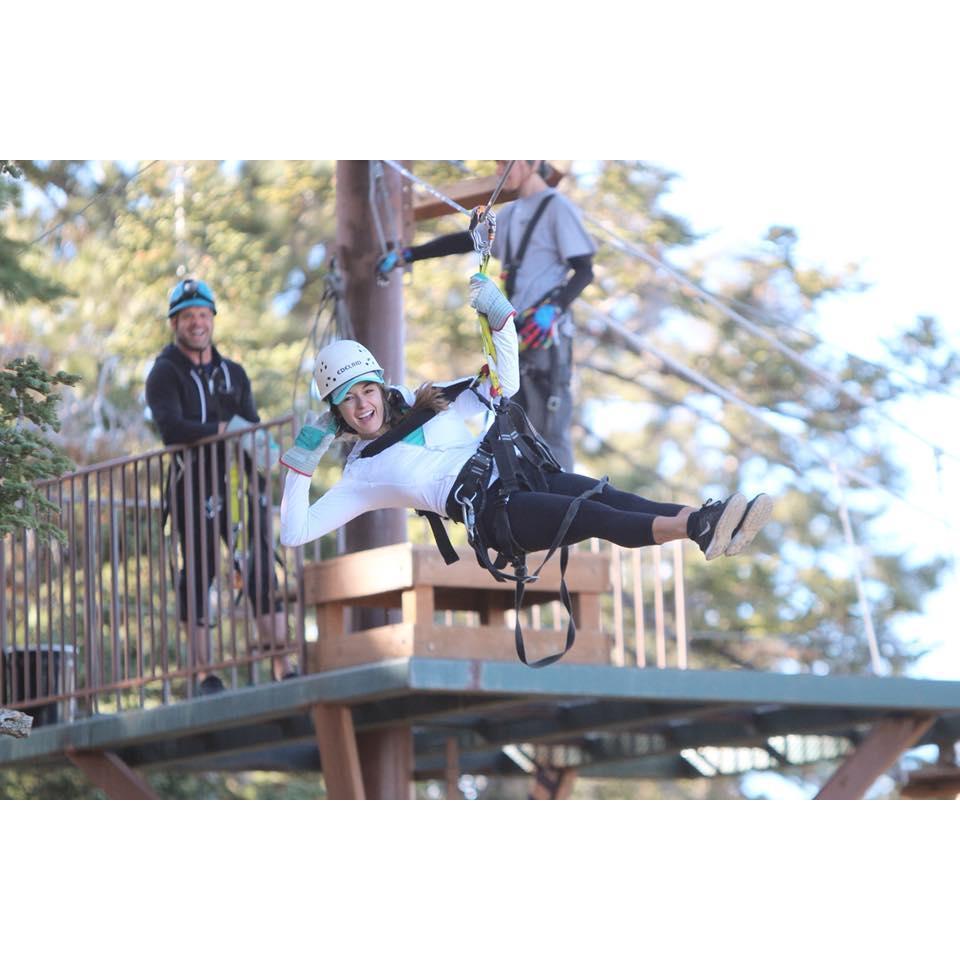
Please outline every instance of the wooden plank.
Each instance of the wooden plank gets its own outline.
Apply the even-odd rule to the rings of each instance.
[[[815,798],[825,800],[862,799],[872,784],[908,749],[931,727],[937,717],[928,714],[883,719],[873,727],[868,735],[852,754],[847,757],[822,788]]]
[[[442,185],[430,184],[440,192],[468,210],[488,202],[500,178],[495,174],[490,176],[465,180],[459,182]],[[430,195],[420,195],[414,203],[414,216],[417,221],[435,218],[457,212],[450,205]],[[504,188],[500,194],[495,210],[503,203],[516,199],[517,190]],[[549,186],[556,186],[564,176],[561,171],[552,168],[546,180]]]
[[[510,593],[515,590],[512,582],[497,582],[490,574],[465,555],[461,562],[448,566],[433,546],[400,543],[344,555],[304,566],[304,594],[306,603],[315,604],[337,601],[351,601],[355,603],[364,598],[382,601],[387,594],[420,585],[487,590]],[[604,593],[610,589],[609,558],[605,555],[582,551],[571,553],[567,573],[568,588],[572,591]],[[543,594],[546,601],[549,594],[559,591],[559,558],[556,554],[542,571],[528,593]],[[536,569],[545,553],[529,554],[529,568]]]
[[[469,210],[476,206],[487,203],[500,179],[496,174],[486,177],[469,179],[458,182],[440,185],[432,184],[438,191],[456,202],[461,206]],[[422,194],[414,201],[414,217],[416,221],[430,219],[458,212],[448,204],[431,195]],[[515,199],[517,195],[516,190],[502,189],[497,205]]]
[[[350,708],[342,704],[314,704],[310,711],[316,733],[328,800],[365,799],[365,794],[357,744]]]
[[[81,751],[68,748],[65,752],[67,757],[84,775],[107,795],[108,799],[117,800],[155,800],[160,799],[151,789],[146,779],[126,765],[116,754],[108,751]]]
[[[308,655],[312,673],[385,660],[414,656],[413,633],[416,625],[401,623],[385,625],[338,636],[319,637],[317,643],[309,645]]]
[[[360,761],[367,799],[379,800],[412,800],[413,743],[412,732],[409,727],[392,727],[360,734],[357,739]]]
[[[501,625],[459,626],[402,623],[386,625],[335,637],[321,637],[317,643],[307,645],[311,673],[398,658],[413,657],[456,659],[514,661],[516,657],[513,628]],[[569,663],[609,664],[609,637],[600,631],[578,630],[574,646],[563,661]],[[528,658],[532,660],[563,649],[566,630],[541,630],[525,629],[524,640]]]
[[[960,768],[954,765],[924,768],[913,771],[908,777],[906,784],[901,789],[899,795],[901,799],[949,799],[954,800],[960,798]]]
[[[304,597],[307,604],[315,604],[381,594],[386,592],[406,589],[414,585],[412,573],[412,544],[405,542],[359,551],[316,563],[304,565]]]
[[[413,583],[449,587],[464,587],[514,592],[513,582],[500,583],[474,561],[472,554],[463,553],[461,562],[447,566],[436,549],[425,545],[413,545]],[[611,589],[609,556],[601,553],[595,554],[584,551],[572,551],[569,556],[566,580],[569,589],[586,592],[605,593]],[[533,590],[547,593],[558,591],[560,583],[559,566],[559,554],[555,554],[541,572],[537,581],[528,588],[528,594]],[[533,570],[542,562],[545,552],[528,554],[528,569]]]

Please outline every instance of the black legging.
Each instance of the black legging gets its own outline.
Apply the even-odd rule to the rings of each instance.
[[[655,517],[675,517],[684,507],[679,504],[655,502],[617,489],[608,483],[603,492],[583,501],[561,545],[568,545],[595,537],[626,547],[638,547],[653,545],[653,521]],[[507,511],[513,537],[526,551],[544,550],[550,547],[572,500],[598,483],[595,479],[571,473],[558,472],[544,475],[550,492],[517,491],[509,497]],[[488,492],[487,505],[481,517],[484,534],[490,544],[496,543],[493,520],[495,499],[500,487],[498,480]]]

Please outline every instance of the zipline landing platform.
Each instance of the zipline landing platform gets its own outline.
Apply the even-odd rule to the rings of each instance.
[[[142,711],[99,716],[34,730],[26,740],[0,740],[0,765],[36,766],[107,755],[134,771],[169,770],[321,770],[316,711],[331,707],[345,710],[358,739],[383,731],[412,730],[412,764],[414,779],[443,779],[455,757],[456,773],[527,776],[552,770],[592,777],[695,778],[836,759],[876,741],[890,756],[880,772],[913,744],[955,742],[960,736],[960,682],[903,678],[784,675],[739,670],[715,671],[558,664],[536,671],[518,663],[411,657],[360,665]],[[732,767],[725,767],[724,750],[734,750]]]

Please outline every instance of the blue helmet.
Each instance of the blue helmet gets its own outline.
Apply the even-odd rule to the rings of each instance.
[[[213,292],[206,283],[190,278],[186,278],[178,283],[171,292],[169,302],[168,318],[172,318],[176,313],[188,307],[195,306],[202,306],[210,308],[215,315],[217,311]]]

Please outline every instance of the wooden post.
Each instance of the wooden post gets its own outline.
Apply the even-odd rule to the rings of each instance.
[[[459,749],[456,737],[448,737],[446,743],[445,760],[446,800],[462,800],[463,796],[458,786],[459,776]]]
[[[357,739],[360,761],[367,798],[383,800],[408,800],[412,798],[413,745],[412,730],[408,727],[392,727],[386,729],[362,733]]]
[[[572,791],[577,775],[576,769],[569,768],[537,767],[534,776],[534,786],[528,799],[537,800],[561,800],[568,799]]]
[[[635,623],[635,643],[636,663],[638,667],[646,667],[645,631],[641,560],[640,549],[632,549],[631,554],[631,562],[633,577],[633,599]]]
[[[377,286],[374,266],[381,253],[370,207],[370,161],[352,160],[336,162],[336,250],[345,285],[345,299],[356,338],[372,352],[384,369],[387,382],[401,383],[404,376],[404,329],[401,272],[395,270],[386,286]],[[345,529],[347,553],[407,540],[406,510],[392,509],[374,511],[351,522]],[[398,231],[402,230],[404,219],[401,201],[400,175],[384,164],[385,181],[395,204],[393,220]],[[385,221],[384,230],[390,229]]]
[[[623,620],[623,597],[621,548],[615,544],[611,544],[611,579],[613,591],[613,611],[614,643],[612,653],[612,663],[617,666],[623,666],[625,662]]]
[[[68,759],[112,800],[155,800],[159,799],[142,776],[131,769],[114,752],[80,751],[68,748],[65,752]]]
[[[349,799],[365,799],[364,787],[359,760],[357,743],[350,708],[342,704],[315,704],[311,709],[311,716],[315,727],[328,799],[336,800]]]
[[[654,545],[652,549],[654,572],[654,610],[657,668],[666,668],[666,648],[664,618],[664,600],[661,565],[662,554],[660,545]]]
[[[880,720],[852,755],[848,756],[830,778],[814,799],[828,800],[851,799],[862,799],[875,780],[889,768],[903,752],[911,747],[935,721],[936,717],[927,715],[926,714]]]
[[[673,545],[673,563],[676,635],[677,649],[677,667],[681,669],[687,669],[687,640],[685,608],[683,552],[683,540],[674,540]]]

